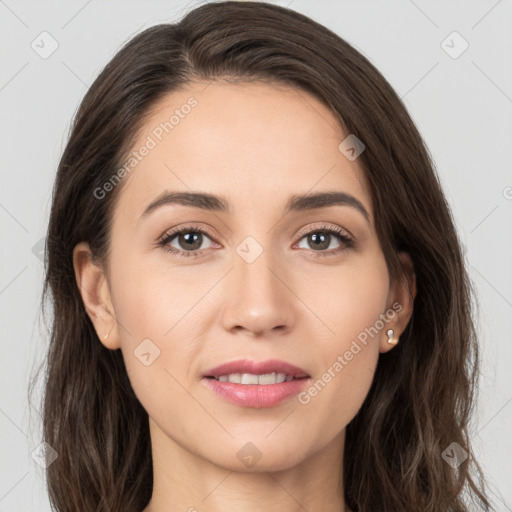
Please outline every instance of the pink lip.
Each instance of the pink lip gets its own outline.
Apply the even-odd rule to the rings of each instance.
[[[276,360],[269,360],[260,362],[248,360],[239,360],[220,365],[206,372],[202,380],[208,388],[230,402],[243,407],[262,408],[275,406],[288,398],[297,394],[304,388],[310,376],[302,369],[288,363]],[[251,384],[240,384],[228,382],[221,382],[209,377],[238,373],[263,374],[274,373],[286,373],[294,377],[292,381],[267,385]]]
[[[298,379],[301,378],[310,377],[303,369],[283,361],[276,360],[256,361],[245,359],[241,360],[233,361],[218,366],[207,371],[204,375],[204,377],[217,377],[224,375],[238,373],[262,374],[277,373],[284,373],[292,376]]]
[[[287,382],[266,385],[252,384],[247,385],[227,382],[221,382],[214,379],[203,378],[202,380],[208,388],[230,402],[243,407],[261,408],[272,407],[277,405],[286,399],[299,393],[310,379],[304,378]]]

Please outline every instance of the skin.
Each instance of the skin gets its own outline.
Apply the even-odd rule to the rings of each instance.
[[[412,262],[406,253],[399,254],[408,282],[392,284],[374,227],[371,197],[358,159],[350,162],[337,147],[346,136],[333,113],[310,94],[290,88],[257,83],[235,85],[222,82],[188,84],[187,89],[167,95],[153,110],[133,148],[139,148],[154,129],[192,96],[199,102],[126,177],[114,213],[109,260],[104,268],[92,261],[87,243],[80,243],[73,252],[76,277],[86,308],[100,340],[109,350],[121,349],[135,394],[149,415],[154,471],[153,497],[144,512],[235,510],[281,512],[305,510],[347,511],[340,483],[346,425],[355,417],[369,391],[380,354],[392,349],[386,331],[391,327],[399,337],[410,320],[416,288]],[[201,376],[210,368],[239,358],[284,360],[304,369],[315,383],[359,335],[397,302],[403,307],[359,352],[308,404],[301,404],[295,396],[276,406],[264,409],[247,408],[228,403],[205,386]],[[207,211],[183,205],[166,205],[141,218],[143,210],[164,190],[209,192],[227,197],[233,213]],[[357,209],[346,205],[282,214],[289,195],[340,190],[356,197],[370,213],[369,224]],[[190,224],[209,229],[213,236],[204,234],[199,257],[179,258],[156,244],[165,231]],[[332,235],[328,249],[319,249],[298,231],[317,232],[322,225],[342,228],[356,239],[357,246],[334,254],[344,243]],[[264,250],[254,262],[248,264],[235,250],[250,235]],[[147,367],[133,353],[147,337],[160,349],[160,355]],[[251,468],[243,464],[236,453],[250,441],[262,455]],[[168,245],[186,253],[187,245],[176,236]],[[325,257],[314,256],[320,251],[332,253]]]

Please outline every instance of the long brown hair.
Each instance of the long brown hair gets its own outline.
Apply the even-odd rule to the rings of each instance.
[[[45,379],[43,410],[43,438],[59,455],[46,471],[50,501],[57,511],[141,511],[151,498],[153,473],[148,416],[132,390],[120,350],[110,351],[100,343],[82,302],[74,275],[72,253],[76,243],[87,241],[97,259],[107,264],[112,213],[123,182],[100,201],[93,194],[121,167],[149,111],[163,96],[197,80],[259,81],[286,85],[314,95],[336,114],[345,133],[357,135],[367,149],[359,156],[372,196],[375,225],[392,281],[401,275],[397,251],[408,251],[414,263],[418,289],[412,318],[395,349],[380,356],[372,386],[359,412],[346,429],[343,484],[347,505],[357,512],[394,511],[464,512],[470,502],[490,511],[483,474],[471,451],[468,427],[473,411],[479,358],[472,306],[473,293],[452,218],[428,150],[399,97],[376,68],[346,41],[316,22],[288,8],[261,2],[209,2],[191,11],[179,23],[155,25],[132,38],[105,67],[86,94],[78,110],[56,175],[46,246],[46,272],[42,302],[50,295],[53,313]],[[442,455],[454,442],[469,455],[456,469]]]

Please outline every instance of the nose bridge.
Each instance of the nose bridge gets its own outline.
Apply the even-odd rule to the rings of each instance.
[[[289,327],[292,320],[291,294],[285,284],[287,276],[281,275],[283,266],[279,265],[277,256],[271,246],[271,238],[264,247],[253,236],[247,236],[235,249],[233,268],[231,275],[231,295],[228,306],[224,313],[225,328],[231,329],[236,327],[259,333],[278,327],[282,329]]]

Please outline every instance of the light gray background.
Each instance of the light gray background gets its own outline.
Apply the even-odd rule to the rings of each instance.
[[[430,2],[425,0],[367,1],[323,1],[287,0],[274,2],[295,9],[324,24],[363,52],[381,71],[404,100],[433,154],[464,245],[468,266],[479,297],[483,363],[478,406],[474,417],[473,448],[487,473],[497,511],[512,511],[511,441],[512,411],[512,345],[512,174],[511,170],[512,98],[512,0]],[[43,472],[30,455],[41,441],[37,410],[32,412],[33,419],[30,425],[26,386],[34,366],[42,360],[47,341],[38,319],[39,298],[43,276],[42,264],[37,255],[37,244],[45,235],[54,176],[75,108],[98,73],[127,39],[152,24],[175,21],[200,1],[30,1],[0,0],[0,35],[2,48],[0,74],[1,123],[0,128],[1,162],[0,215],[1,234],[0,307],[1,314],[0,399],[0,512],[50,511],[44,487]],[[441,44],[455,30],[469,43],[468,49],[457,58],[450,57]],[[33,40],[42,47],[40,35],[45,30],[59,43],[56,51],[45,60],[30,47]],[[462,47],[453,36],[446,41],[453,53]]]

